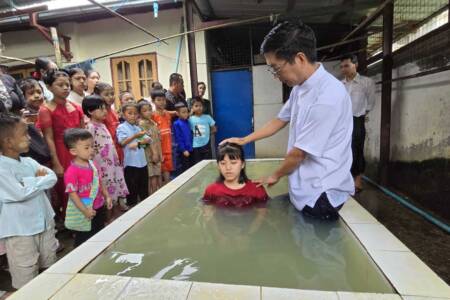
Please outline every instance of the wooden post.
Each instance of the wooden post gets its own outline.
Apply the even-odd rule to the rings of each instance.
[[[190,76],[192,96],[196,96],[198,94],[197,89],[198,76],[197,73],[196,49],[195,44],[195,33],[188,33],[187,36],[188,50],[189,62]],[[187,31],[193,31],[193,0],[185,0],[185,15]]]
[[[55,53],[55,61],[56,65],[60,68],[62,67],[62,59],[61,54],[59,41],[57,31],[55,27],[50,27],[50,31]]]
[[[385,6],[383,13],[383,50],[382,73],[382,84],[381,107],[381,118],[380,141],[380,153],[379,174],[381,185],[387,185],[389,177],[390,147],[391,108],[392,76],[393,59],[392,56],[393,32],[393,9],[394,7],[392,1]]]

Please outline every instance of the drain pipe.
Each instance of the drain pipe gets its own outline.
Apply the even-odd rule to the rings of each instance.
[[[427,212],[419,208],[404,198],[400,196],[386,188],[380,185],[366,176],[362,176],[364,180],[368,182],[373,185],[379,189],[385,194],[392,198],[396,201],[403,205],[417,214],[423,217],[427,220],[440,228],[446,232],[450,234],[450,226],[447,224],[439,220]]]

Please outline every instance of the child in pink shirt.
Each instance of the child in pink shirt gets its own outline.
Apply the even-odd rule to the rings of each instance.
[[[74,230],[75,235],[74,246],[77,247],[104,228],[106,217],[105,203],[108,210],[112,209],[112,200],[105,186],[101,184],[102,175],[97,167],[92,160],[94,155],[93,138],[90,132],[84,129],[76,128],[67,130],[64,134],[64,142],[71,154],[75,157],[65,172],[64,179],[66,188],[65,192],[69,194],[69,198],[73,205],[83,214],[86,219],[90,220],[91,224],[89,231],[82,231]],[[66,215],[66,228],[71,220],[70,214]]]

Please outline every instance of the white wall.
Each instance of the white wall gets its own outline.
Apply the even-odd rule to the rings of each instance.
[[[151,41],[153,38],[121,20],[117,18],[109,18],[82,23],[63,23],[58,26],[58,31],[71,37],[71,50],[75,56],[71,63],[81,61],[135,45]],[[9,32],[2,34],[2,42],[5,46],[4,55],[22,58],[34,58],[40,56],[53,56],[53,48],[36,30],[25,31]],[[158,79],[167,89],[169,75],[175,71],[177,49],[180,38],[175,38],[167,41],[168,45],[162,44],[155,44],[120,53],[111,57],[116,57],[157,52]],[[130,15],[126,16],[161,38],[179,33],[181,18],[183,13],[182,9],[161,10],[157,19],[154,18],[152,13],[147,13]],[[198,75],[199,81],[207,81],[207,74],[204,33],[199,31],[196,35],[196,44]],[[186,43],[183,41],[180,57],[180,64],[177,72],[184,76],[186,93],[189,97],[191,93],[189,73],[189,63],[187,58]],[[97,61],[93,67],[100,72],[103,81],[111,83],[112,79],[110,64],[111,56]]]
[[[391,159],[395,161],[421,161],[436,158],[450,158],[450,71],[402,81],[394,82],[392,94],[391,143]],[[381,86],[377,84],[377,101],[373,111],[369,113],[369,120],[366,125],[367,131],[367,137],[365,150],[366,156],[369,160],[375,161],[379,160],[379,147],[381,100]],[[409,75],[419,72],[419,68],[414,64],[409,64],[393,70],[393,77]],[[374,79],[378,81],[382,78],[378,74]]]
[[[267,66],[263,65],[252,66],[254,110],[254,126],[255,130],[263,126],[269,120],[276,117],[282,106],[282,85],[280,81],[274,78],[270,72],[267,72]],[[288,133],[288,125],[283,130],[271,137],[263,140],[257,141],[255,145],[256,156],[257,158],[278,157],[284,157],[287,151]]]

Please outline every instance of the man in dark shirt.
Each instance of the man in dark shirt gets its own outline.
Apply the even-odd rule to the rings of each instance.
[[[169,85],[170,85],[166,93],[166,110],[171,111],[176,111],[175,106],[176,104],[181,102],[182,103],[187,107],[189,106],[188,105],[185,99],[186,98],[182,96],[182,94],[184,90],[184,82],[181,74],[175,73],[174,73],[170,75],[169,81]]]

